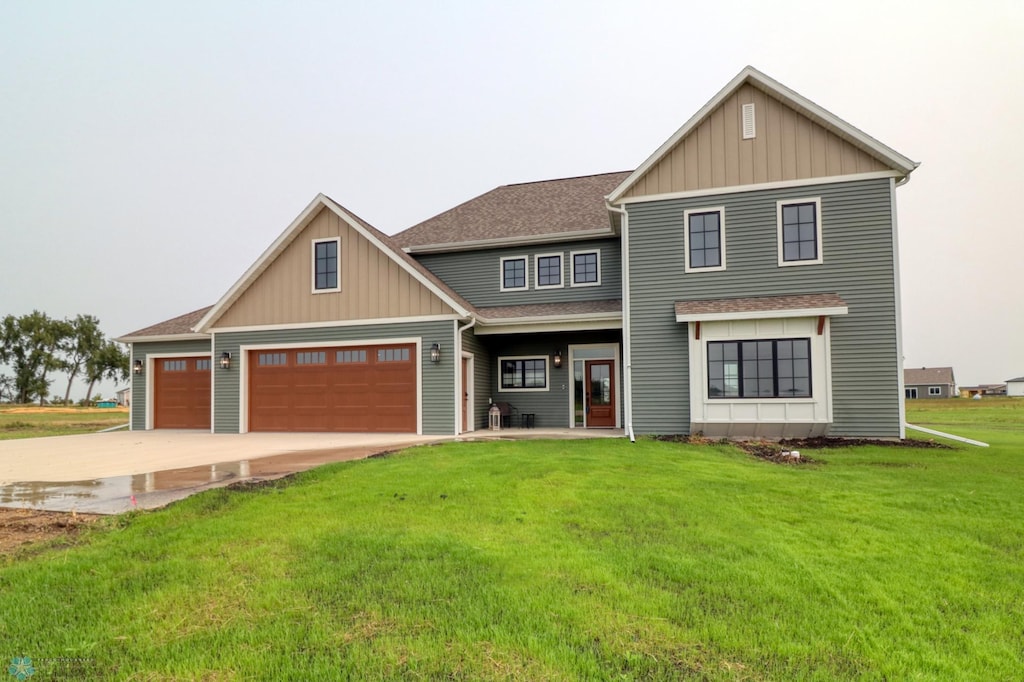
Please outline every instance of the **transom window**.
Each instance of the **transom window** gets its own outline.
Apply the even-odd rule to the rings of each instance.
[[[405,362],[409,361],[409,348],[388,348],[386,349],[378,349],[377,354],[377,362]]]
[[[335,238],[329,240],[313,241],[314,252],[313,256],[314,264],[314,292],[339,290],[339,278],[338,255],[340,239]]]
[[[508,257],[501,259],[501,291],[523,289],[527,288],[527,257]]]
[[[210,359],[201,359],[197,360],[196,359],[195,368],[198,371],[208,371],[211,367],[211,363]]]
[[[349,350],[337,351],[336,356],[336,362],[340,364],[359,363],[366,363],[366,351],[362,349],[358,350]]]
[[[499,358],[500,374],[500,389],[505,390],[543,390],[547,388],[547,358]]]
[[[287,365],[287,353],[258,353],[258,364],[261,366],[283,366]]]
[[[572,286],[592,286],[600,284],[600,280],[599,251],[590,251],[586,252],[572,252]]]
[[[296,363],[299,365],[321,365],[326,364],[326,353],[323,351],[314,351],[310,352],[296,352]]]
[[[550,254],[548,255],[537,255],[535,269],[536,273],[536,288],[554,288],[563,286],[562,277],[562,254]]]
[[[779,339],[774,340],[740,341],[709,341],[707,345],[708,362],[709,398],[811,398],[810,339]]]
[[[163,360],[163,370],[166,372],[172,372],[187,371],[187,360]]]
[[[695,271],[720,270],[725,268],[725,243],[724,208],[684,211],[684,221],[686,225],[686,253],[685,272]]]
[[[795,265],[822,262],[820,208],[820,199],[810,199],[791,202],[778,202],[779,265]]]

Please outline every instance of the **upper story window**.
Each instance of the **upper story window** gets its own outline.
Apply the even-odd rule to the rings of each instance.
[[[559,288],[563,286],[563,277],[562,254],[545,254],[536,256],[535,270],[536,278],[535,288],[539,289],[550,288]]]
[[[709,341],[707,345],[708,371],[708,394],[710,398],[811,398],[811,373],[810,340],[805,338],[749,341]]]
[[[595,286],[600,285],[600,250],[571,252],[572,275],[572,287],[585,286]]]
[[[822,263],[821,222],[820,198],[789,201],[778,201],[777,207],[779,266],[797,265]]]
[[[500,259],[501,269],[501,291],[520,290],[528,289],[528,279],[527,264],[528,260],[526,256],[518,256],[516,257],[504,257]]]
[[[500,390],[505,391],[536,391],[547,390],[547,357],[519,357],[517,358],[499,358],[500,380]]]
[[[339,262],[340,238],[329,238],[331,239],[314,240],[312,257],[313,261],[313,293],[340,291],[339,276]]]
[[[684,268],[685,272],[698,272],[724,270],[726,265],[724,207],[684,211],[685,235],[686,248]]]

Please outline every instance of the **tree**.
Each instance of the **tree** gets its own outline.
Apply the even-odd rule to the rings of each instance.
[[[129,377],[129,356],[119,344],[108,340],[103,343],[99,351],[85,362],[84,377],[89,383],[85,402],[89,404],[94,386],[97,382],[105,378],[115,381],[122,381],[127,382]]]
[[[0,325],[0,361],[11,363],[14,374],[16,399],[25,404],[38,395],[41,405],[45,399],[50,383],[46,376],[49,372],[63,367],[63,361],[57,353],[63,340],[69,332],[71,326],[66,321],[54,320],[44,313],[35,311],[17,318],[8,314]]]
[[[7,401],[13,401],[15,394],[15,383],[13,378],[6,375],[0,375],[0,403]]]
[[[61,349],[64,355],[64,366],[68,373],[68,381],[64,398],[65,404],[69,401],[72,384],[76,376],[85,370],[87,361],[102,351],[105,338],[99,328],[99,321],[96,317],[89,315],[78,315],[75,319],[67,322],[69,334],[64,340]]]

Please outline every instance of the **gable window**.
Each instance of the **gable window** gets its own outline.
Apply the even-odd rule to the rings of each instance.
[[[522,357],[520,358],[499,358],[500,390],[505,391],[547,390],[547,357]]]
[[[572,252],[571,256],[572,270],[572,286],[596,286],[600,284],[600,251]]]
[[[527,266],[527,259],[524,255],[520,257],[504,257],[500,259],[501,267],[501,291],[520,290],[526,289],[528,285]]]
[[[724,208],[719,208],[684,211],[685,235],[686,248],[684,270],[688,272],[725,270],[725,237]]]
[[[773,340],[707,342],[708,366],[708,389],[710,398],[811,398],[811,364],[809,339],[779,339]]]
[[[777,201],[779,266],[822,263],[822,259],[820,198],[791,201]]]
[[[339,278],[339,261],[340,237],[322,240],[313,240],[313,293],[340,291]]]
[[[536,276],[536,281],[535,288],[539,289],[550,288],[559,288],[563,286],[562,271],[562,254],[546,254],[536,256],[535,270]]]
[[[929,396],[941,396],[942,392],[941,387],[935,386],[930,386],[928,390]]]

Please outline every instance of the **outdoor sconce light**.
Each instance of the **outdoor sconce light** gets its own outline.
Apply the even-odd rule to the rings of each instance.
[[[430,353],[430,359],[432,363],[439,363],[441,358],[441,347],[439,343],[435,343],[431,346]]]
[[[555,350],[553,358],[553,364],[555,368],[560,368],[562,365],[562,356],[560,350]]]
[[[142,374],[143,368],[143,364],[142,360],[135,360],[134,363],[133,370],[135,374]]]
[[[226,351],[221,354],[220,359],[220,364],[221,368],[225,370],[230,369],[231,363],[231,353]]]

